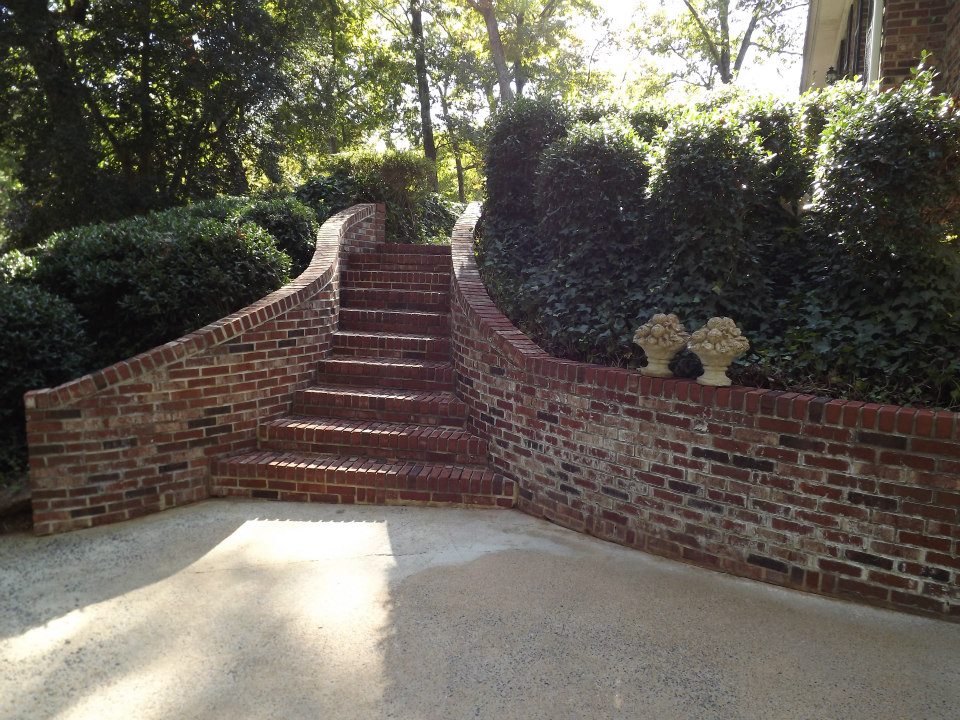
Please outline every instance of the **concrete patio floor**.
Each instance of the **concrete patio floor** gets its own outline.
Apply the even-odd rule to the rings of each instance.
[[[178,718],[396,718],[406,720],[441,718],[723,718],[844,718],[956,718],[960,712],[960,626],[818,598],[676,564],[569,532],[516,512],[308,505],[250,501],[209,501],[129,523],[49,538],[0,536],[0,718]]]

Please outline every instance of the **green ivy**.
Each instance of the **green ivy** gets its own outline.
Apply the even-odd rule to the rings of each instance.
[[[488,151],[489,197],[477,243],[478,260],[491,295],[514,322],[555,355],[614,364],[640,365],[643,353],[630,342],[634,329],[655,312],[677,312],[692,331],[712,315],[733,316],[751,340],[752,351],[730,371],[738,383],[884,402],[960,408],[960,240],[960,118],[953,100],[934,94],[932,73],[921,69],[896,91],[876,92],[845,81],[791,103],[745,96],[730,88],[690,106],[626,111],[634,132],[626,134],[614,118],[599,116],[596,106],[567,110],[555,105],[529,105],[495,118]],[[673,364],[677,375],[692,377],[701,371],[696,357],[683,352]],[[590,124],[569,126],[568,116]]]

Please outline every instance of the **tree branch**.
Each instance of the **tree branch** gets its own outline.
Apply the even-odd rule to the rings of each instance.
[[[720,53],[716,45],[711,37],[708,29],[697,11],[692,4],[690,0],[683,0],[684,3],[697,25],[715,63],[719,69],[721,61]],[[473,0],[467,0],[469,3]]]

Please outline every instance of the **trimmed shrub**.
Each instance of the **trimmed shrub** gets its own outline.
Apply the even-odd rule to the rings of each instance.
[[[764,226],[755,220],[770,207],[772,175],[768,157],[755,137],[719,112],[689,115],[661,136],[661,143],[653,150],[650,188],[651,232],[661,247],[657,264],[657,285],[646,290],[660,312],[677,312],[690,324],[702,323],[712,315],[734,315],[740,323],[752,324],[766,316],[769,295],[766,288],[765,245],[769,239]]]
[[[537,174],[542,154],[552,143],[566,135],[569,121],[567,110],[557,102],[550,100],[532,100],[524,98],[502,108],[491,118],[484,157],[489,202],[488,221],[500,227],[512,224],[533,227],[537,222],[534,200]]]
[[[292,197],[278,197],[255,201],[242,212],[241,219],[245,222],[251,222],[267,231],[275,239],[277,247],[291,258],[291,275],[295,277],[300,275],[310,263],[316,249],[316,216],[310,208]]]
[[[934,397],[941,405],[960,405],[960,360],[944,350],[960,345],[960,250],[957,238],[960,231],[960,116],[949,97],[933,95],[933,75],[923,70],[896,91],[864,95],[859,103],[838,108],[823,132],[817,158],[817,177],[812,207],[804,222],[810,259],[799,266],[806,286],[818,289],[814,294],[798,289],[786,343],[793,372],[855,389],[871,388],[873,399],[911,401]]]
[[[554,257],[596,257],[597,262],[605,264],[633,246],[638,246],[643,242],[646,207],[646,187],[649,174],[644,151],[630,128],[621,123],[609,122],[574,126],[569,135],[550,146],[543,155],[536,179],[534,207],[539,216],[538,235],[541,246]]]
[[[813,159],[804,152],[804,140],[798,107],[771,97],[747,97],[730,109],[741,118],[747,129],[758,141],[762,149],[769,155],[768,172],[773,173],[769,183],[775,198],[788,205],[794,214],[798,213],[800,200],[810,187],[813,176]]]
[[[386,233],[388,242],[424,243],[448,238],[455,221],[452,213],[443,218],[436,211],[443,204],[430,189],[430,163],[418,153],[395,151],[376,153],[364,151],[334,155],[324,161],[320,173],[296,189],[296,197],[315,211],[318,218],[324,219],[356,203],[385,203],[387,208]]]
[[[556,142],[544,153],[537,177],[535,206],[540,218],[536,233],[538,240],[536,257],[553,259],[545,272],[528,275],[521,292],[530,312],[539,315],[539,336],[554,352],[574,352],[589,358],[630,352],[628,326],[632,319],[625,304],[625,267],[635,270],[650,264],[645,223],[647,171],[645,147],[638,143],[632,129],[619,121],[606,121],[601,123],[574,126],[567,137]]]
[[[937,252],[945,237],[955,237],[960,231],[960,115],[950,97],[933,95],[933,75],[925,71],[895,91],[866,95],[861,102],[837,112],[823,134],[817,160],[817,171],[813,205],[808,219],[811,232],[829,237],[836,249],[854,261],[873,266],[878,263],[902,265],[905,259]]]
[[[88,330],[97,347],[97,361],[106,365],[166,342],[231,313],[280,287],[287,279],[291,259],[278,250],[271,235],[252,223],[196,218],[196,207],[132,218],[113,224],[88,226],[57,235],[40,248],[37,257],[36,281],[44,288],[69,300],[88,323]]]
[[[0,413],[9,414],[22,406],[23,395],[27,390],[57,385],[90,369],[90,344],[81,318],[70,303],[37,287],[0,283],[0,344],[3,348],[0,358]]]
[[[652,143],[659,133],[666,129],[670,124],[670,116],[667,110],[662,110],[647,106],[638,106],[627,113],[628,121],[639,140],[648,143]]]
[[[0,282],[0,371],[0,485],[15,483],[26,471],[26,462],[23,396],[26,391],[59,384],[90,369],[91,361],[90,345],[81,320],[74,308],[66,301],[34,286]]]

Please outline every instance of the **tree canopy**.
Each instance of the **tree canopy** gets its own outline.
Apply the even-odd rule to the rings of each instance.
[[[488,115],[519,97],[600,98],[613,95],[610,73],[596,68],[597,40],[585,38],[585,29],[602,25],[602,7],[596,0],[140,0],[0,0],[0,209],[8,245],[30,246],[56,230],[94,221],[109,220],[223,193],[234,194],[301,180],[333,153],[365,146],[418,147],[437,165],[437,189],[465,200],[478,192],[482,127]],[[685,0],[686,15],[654,14],[632,39],[652,53],[671,53],[683,58],[683,74],[708,84],[734,81],[748,52],[769,53],[789,49],[789,35],[778,18],[790,8],[786,0]]]

